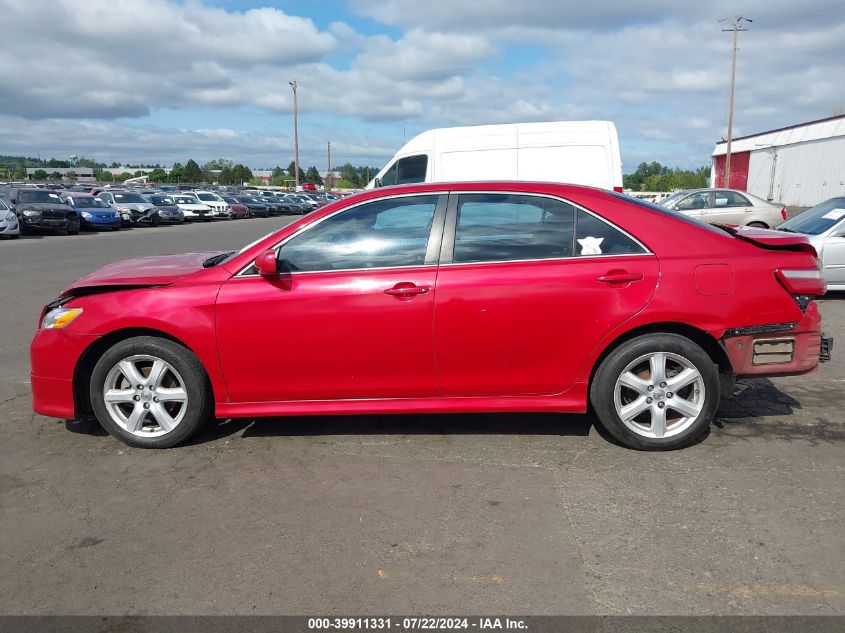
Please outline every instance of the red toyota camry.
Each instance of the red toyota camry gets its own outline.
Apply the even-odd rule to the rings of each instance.
[[[114,263],[80,279],[45,308],[31,347],[34,408],[40,414],[71,419],[93,413],[108,433],[135,447],[168,447],[188,438],[209,418],[328,414],[512,411],[586,412],[590,404],[600,422],[623,444],[637,449],[672,449],[691,443],[707,429],[723,393],[730,395],[735,377],[806,374],[828,357],[832,341],[822,335],[819,312],[812,298],[825,290],[815,251],[803,236],[764,230],[711,226],[619,194],[586,187],[538,183],[433,183],[383,188],[338,201],[235,252],[156,256]]]

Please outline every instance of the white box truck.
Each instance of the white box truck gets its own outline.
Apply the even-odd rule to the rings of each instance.
[[[518,181],[549,181],[593,186],[622,192],[622,169],[617,132],[614,123],[607,121],[559,121],[555,122],[521,123],[432,129],[418,135],[406,143],[368,185],[368,189],[380,186],[421,182],[513,180]]]

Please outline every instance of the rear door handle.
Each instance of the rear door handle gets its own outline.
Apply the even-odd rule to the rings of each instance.
[[[597,280],[604,283],[614,284],[619,283],[628,283],[642,280],[644,276],[640,273],[631,273],[627,271],[619,270],[609,271],[607,274],[597,277]]]
[[[384,290],[385,294],[402,298],[410,298],[417,295],[426,294],[430,291],[430,286],[418,286],[411,282],[400,282],[390,288]]]

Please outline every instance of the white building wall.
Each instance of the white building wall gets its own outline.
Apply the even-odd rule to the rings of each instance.
[[[828,138],[801,142],[783,146],[775,146],[757,149],[751,152],[750,158],[747,191],[754,195],[790,206],[812,206],[831,197],[845,195],[845,135]]]

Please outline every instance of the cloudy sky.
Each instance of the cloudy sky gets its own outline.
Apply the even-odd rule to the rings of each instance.
[[[845,0],[712,0],[705,2],[658,0],[573,2],[569,0],[286,0],[1,0],[0,153],[51,156],[86,155],[105,161],[164,162],[225,157],[257,167],[287,164],[292,158],[292,97],[288,80],[298,79],[301,163],[325,168],[326,140],[332,140],[334,163],[383,164],[409,137],[431,127],[521,121],[609,119],[617,123],[626,172],[644,159],[688,167],[706,164],[714,142],[725,134],[731,38],[717,21],[738,12],[755,20],[739,42],[735,135],[845,113]]]

